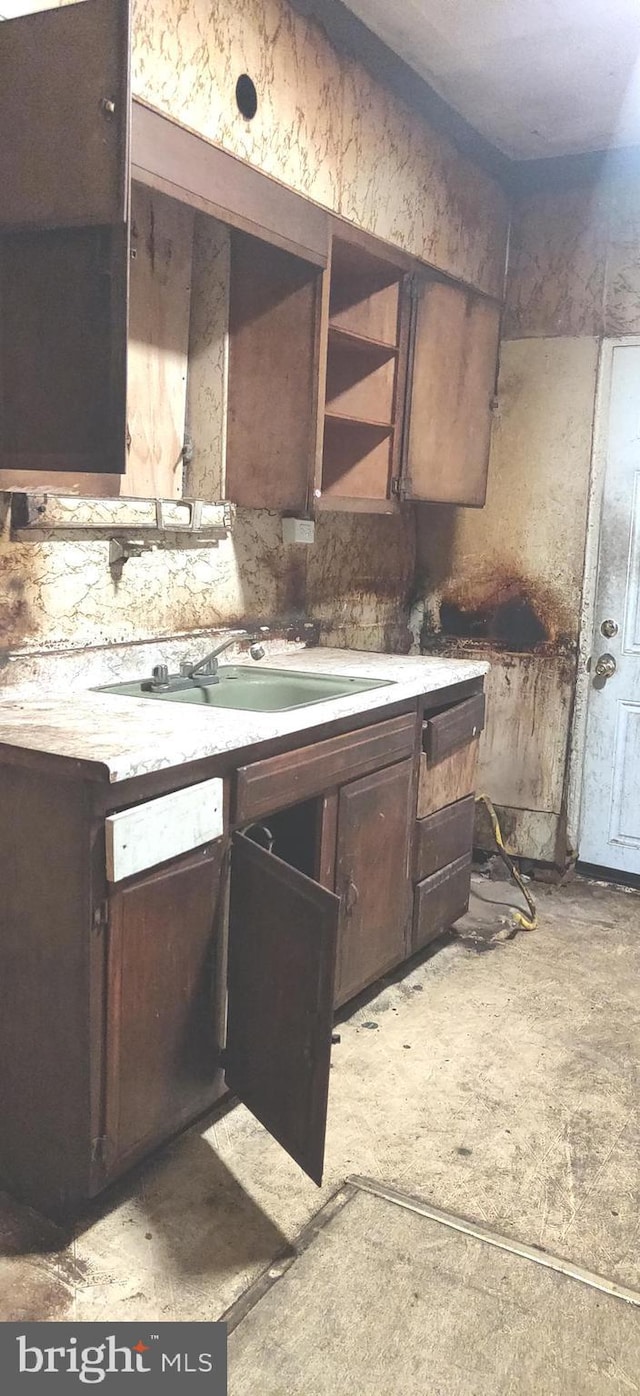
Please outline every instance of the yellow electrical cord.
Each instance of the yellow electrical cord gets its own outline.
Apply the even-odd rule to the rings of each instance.
[[[536,904],[513,861],[507,852],[504,843],[497,814],[492,801],[485,794],[478,794],[476,798],[476,804],[483,804],[487,811],[491,822],[498,853],[524,897],[529,910],[529,915],[519,908],[511,907],[516,917],[519,927],[527,931],[534,931],[538,925]]]

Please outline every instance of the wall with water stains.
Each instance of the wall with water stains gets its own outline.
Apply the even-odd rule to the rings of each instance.
[[[133,92],[297,191],[448,272],[495,294],[502,285],[508,215],[507,200],[497,184],[355,61],[334,49],[319,25],[278,0],[137,0],[133,8]],[[242,622],[249,618],[290,620],[308,614],[320,621],[326,641],[375,649],[408,647],[407,621],[414,580],[415,518],[325,516],[318,522],[315,548],[285,548],[277,515],[242,510],[232,537],[213,547],[151,552],[128,562],[118,579],[108,569],[108,544],[99,541],[12,543],[6,532],[0,539],[0,649],[81,647]],[[215,497],[223,466],[224,434],[212,410],[209,454],[193,492]],[[253,123],[244,122],[235,105],[235,83],[241,72],[252,74],[258,88],[259,108]],[[222,383],[219,342],[191,384],[195,394],[210,395]],[[8,0],[12,14],[46,6],[41,1]],[[148,389],[143,357],[133,365],[141,393]],[[201,322],[210,311],[204,302],[197,307]],[[141,426],[140,453],[147,447]]]
[[[613,174],[604,167],[596,178],[565,178],[561,188],[536,188],[515,199],[499,385],[499,403],[493,435],[486,509],[424,511],[418,522],[418,581],[414,628],[422,627],[422,648],[459,649],[480,653],[490,659],[488,725],[481,753],[481,785],[503,810],[505,829],[518,853],[547,861],[561,861],[566,849],[565,818],[567,759],[575,686],[598,358],[602,335],[640,334],[640,175],[633,169]]]

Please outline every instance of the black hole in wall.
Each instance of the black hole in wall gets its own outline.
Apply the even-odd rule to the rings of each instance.
[[[258,103],[256,87],[248,74],[242,74],[238,79],[235,92],[237,105],[240,112],[246,120],[252,120],[256,113]]]

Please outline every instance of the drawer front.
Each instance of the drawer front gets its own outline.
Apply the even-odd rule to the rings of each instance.
[[[417,951],[428,944],[468,911],[471,869],[471,855],[470,853],[416,885],[414,899],[413,950]]]
[[[418,882],[468,854],[472,847],[475,801],[472,795],[425,818],[417,820],[414,835],[414,881]]]
[[[480,693],[435,716],[426,719],[423,725],[423,748],[430,762],[437,763],[479,736],[484,727],[485,709],[485,694]]]
[[[421,819],[472,794],[475,788],[479,741],[476,737],[473,741],[436,763],[432,763],[423,751],[420,757],[417,815]]]
[[[107,880],[116,883],[223,836],[224,828],[223,805],[223,779],[214,778],[144,803],[106,818],[105,827]]]
[[[362,729],[332,738],[240,768],[237,774],[235,824],[243,824],[290,805],[295,804],[411,755],[414,751],[416,718],[413,712]]]

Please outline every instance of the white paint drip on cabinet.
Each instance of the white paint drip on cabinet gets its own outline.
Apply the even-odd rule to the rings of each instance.
[[[107,879],[111,883],[115,883],[218,838],[223,835],[223,782],[221,778],[213,778],[107,817],[105,823]]]

